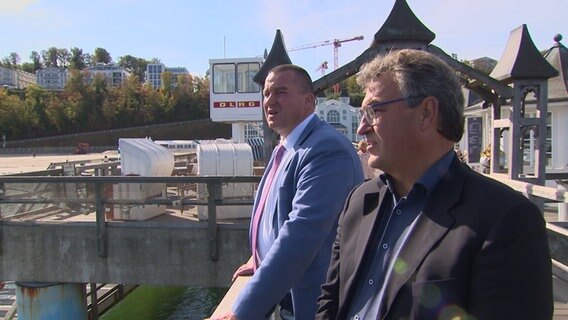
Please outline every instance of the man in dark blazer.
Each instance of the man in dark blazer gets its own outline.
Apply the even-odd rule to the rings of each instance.
[[[454,71],[438,58],[427,52],[416,50],[398,50],[373,60],[362,67],[357,80],[366,90],[358,133],[366,137],[370,154],[369,165],[384,171],[383,175],[365,182],[351,193],[341,215],[326,282],[322,287],[316,319],[520,319],[535,320],[551,319],[553,311],[551,263],[543,214],[525,197],[502,184],[475,172],[458,160],[453,150],[463,133],[463,95]]]
[[[282,308],[281,316],[287,319],[314,319],[320,288],[325,279],[331,255],[331,248],[337,228],[337,221],[347,196],[352,189],[364,180],[360,161],[350,141],[330,125],[315,116],[315,99],[309,74],[303,69],[294,65],[282,65],[270,70],[265,82],[263,106],[268,126],[281,135],[281,143],[277,149],[285,148],[274,177],[268,178],[275,164],[275,151],[260,183],[253,208],[253,216],[251,220],[251,230],[258,230],[257,238],[251,231],[252,260],[256,265],[248,263],[238,269],[234,276],[253,274],[250,281],[240,293],[226,319],[239,319],[246,320],[265,319],[279,302]],[[269,194],[263,199],[262,192],[269,188]]]

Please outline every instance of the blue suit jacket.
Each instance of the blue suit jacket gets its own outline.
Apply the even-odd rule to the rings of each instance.
[[[239,296],[232,309],[240,320],[264,319],[289,291],[291,295],[295,319],[313,319],[317,308],[317,298],[320,293],[320,285],[324,282],[331,255],[331,248],[336,235],[337,221],[347,196],[352,189],[364,180],[360,161],[351,143],[333,127],[314,116],[305,128],[293,149],[294,154],[284,169],[283,181],[279,190],[273,225],[276,236],[276,240],[257,270]],[[254,213],[259,200],[259,191],[253,209]],[[258,189],[262,191],[264,176]],[[265,171],[268,172],[272,164],[270,162]]]

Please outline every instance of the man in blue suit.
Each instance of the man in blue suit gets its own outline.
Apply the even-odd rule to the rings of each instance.
[[[281,136],[280,146],[284,147],[282,158],[273,178],[269,178],[276,157],[274,152],[258,189],[251,221],[252,262],[242,266],[235,272],[235,276],[254,274],[240,294],[232,308],[233,313],[223,318],[244,320],[265,319],[271,314],[276,305],[280,304],[282,318],[290,319],[313,319],[317,308],[316,300],[320,293],[320,285],[324,282],[331,255],[331,246],[335,237],[338,217],[347,196],[354,187],[364,180],[360,161],[351,143],[335,129],[315,115],[315,97],[312,91],[312,82],[308,73],[300,67],[288,64],[275,67],[267,76],[264,89],[264,110],[268,126]],[[253,237],[254,230],[258,230],[257,237]],[[264,198],[262,192],[269,192]]]

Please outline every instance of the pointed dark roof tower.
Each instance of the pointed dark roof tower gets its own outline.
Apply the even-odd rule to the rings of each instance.
[[[281,31],[277,28],[276,33],[272,47],[265,60],[265,61],[253,78],[254,82],[262,86],[264,85],[264,82],[270,70],[275,67],[279,65],[286,64],[290,64],[291,62],[286,49],[283,37]]]
[[[511,31],[508,43],[504,52],[496,67],[492,72],[490,76],[506,83],[510,83],[515,79],[548,79],[559,74],[543,57],[534,44],[525,24]]]
[[[396,0],[390,13],[386,21],[376,33],[370,47],[352,61],[317,80],[314,83],[314,91],[317,92],[324,90],[356,73],[363,64],[380,54],[383,54],[393,49],[398,49],[409,48],[427,50],[428,46],[435,38],[435,34],[426,27],[416,16],[410,8],[406,0]]]
[[[435,34],[426,27],[416,16],[410,8],[406,0],[396,0],[392,10],[384,24],[375,35],[371,47],[378,47],[380,44],[392,42],[418,42],[427,45],[435,39]]]
[[[559,33],[554,37],[555,45],[546,51],[543,56],[559,73],[558,76],[548,79],[548,98],[551,100],[561,99],[562,100],[568,99],[568,49],[561,43],[562,37]]]

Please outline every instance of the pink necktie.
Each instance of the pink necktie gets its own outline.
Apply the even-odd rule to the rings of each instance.
[[[277,148],[273,161],[272,165],[269,172],[263,185],[261,196],[257,205],[253,219],[252,228],[252,253],[254,257],[253,262],[254,270],[257,269],[259,264],[257,250],[258,230],[264,208],[265,203],[270,192],[271,187],[273,180],[286,148],[280,144]]]

